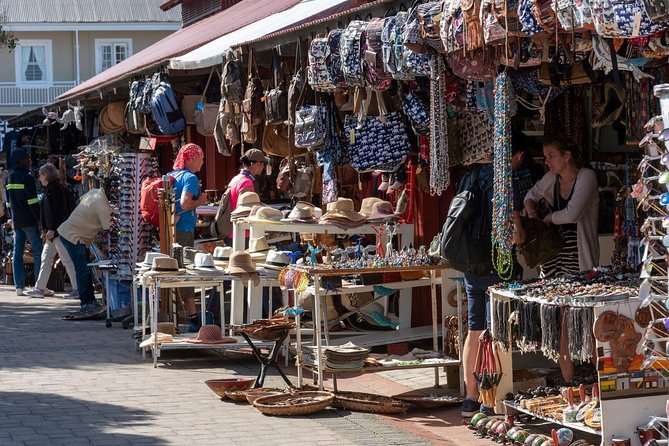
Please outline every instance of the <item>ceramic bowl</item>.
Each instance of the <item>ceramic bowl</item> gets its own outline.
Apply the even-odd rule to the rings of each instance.
[[[205,381],[205,384],[217,395],[222,398],[225,398],[225,391],[231,391],[246,390],[251,388],[255,382],[255,378],[227,378],[225,379],[214,379]]]

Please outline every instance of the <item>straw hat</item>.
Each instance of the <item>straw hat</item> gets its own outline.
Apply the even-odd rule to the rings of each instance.
[[[117,133],[125,128],[124,116],[125,104],[121,102],[115,102],[108,105],[102,109],[99,115],[99,121],[101,130],[105,133]]]
[[[394,212],[393,206],[390,202],[384,201],[379,201],[381,202],[374,203],[372,207],[372,211],[370,215],[367,219],[367,221],[372,222],[387,222],[398,219],[398,216]]]
[[[262,223],[276,224],[280,224],[283,217],[283,213],[281,211],[268,206],[262,206],[251,216],[247,219],[250,221]]]
[[[298,201],[295,205],[291,211],[288,216],[284,221],[303,223],[314,223],[318,221],[314,214],[315,207],[310,203],[302,201]]]
[[[151,269],[146,272],[144,276],[160,276],[179,275],[184,273],[185,269],[180,269],[177,260],[173,258],[169,257],[157,257],[153,259]]]
[[[328,203],[327,207],[327,211],[320,220],[342,220],[354,222],[360,222],[366,218],[362,215],[354,210],[354,204],[352,200],[347,198],[343,198],[339,197],[335,202]]]
[[[224,273],[232,275],[239,276],[245,285],[251,278],[255,287],[260,285],[260,279],[250,254],[244,251],[239,251],[231,254],[228,266]]]
[[[267,255],[266,260],[262,263],[258,264],[258,266],[273,270],[281,270],[287,267],[291,262],[290,252],[286,251],[282,251],[270,250]]]
[[[360,214],[361,214],[367,218],[369,218],[372,212],[372,208],[374,204],[383,201],[382,199],[375,197],[368,197],[363,199],[361,205]]]
[[[213,258],[215,266],[227,266],[229,258],[233,251],[231,247],[227,246],[219,246],[214,249]]]
[[[204,276],[221,275],[221,271],[215,267],[214,259],[211,253],[196,253],[194,259],[194,263],[187,268],[189,274]]]
[[[197,337],[194,339],[187,339],[186,342],[192,343],[211,344],[236,343],[236,339],[231,337],[223,337],[221,329],[218,325],[212,325],[204,325],[199,329]]]
[[[237,207],[232,211],[232,215],[236,215],[245,212],[250,212],[254,205],[261,205],[260,199],[257,193],[253,192],[243,192],[239,197],[237,203]]]
[[[140,269],[145,271],[150,269],[154,258],[163,257],[169,257],[168,255],[163,253],[157,252],[147,252],[143,261],[141,262],[136,263],[136,264]]]
[[[266,258],[267,254],[270,250],[270,247],[265,236],[257,238],[251,238],[249,242],[249,247],[248,252],[253,259],[262,259]]]

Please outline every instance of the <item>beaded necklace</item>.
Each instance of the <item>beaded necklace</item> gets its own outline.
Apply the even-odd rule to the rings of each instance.
[[[511,217],[513,209],[513,196],[511,158],[510,90],[512,86],[505,71],[498,75],[495,85],[494,128],[494,144],[493,157],[494,179],[493,185],[492,242],[492,257],[494,267],[501,279],[506,280],[510,279],[513,267],[512,249],[513,245],[513,227]]]
[[[430,156],[429,161],[430,165],[429,174],[430,193],[439,195],[448,188],[450,181],[450,164],[448,148],[447,117],[447,103],[444,99],[444,93],[446,89],[446,68],[443,59],[440,55],[435,55],[430,58],[430,69],[431,73],[430,90],[430,120],[431,124],[430,133]]]

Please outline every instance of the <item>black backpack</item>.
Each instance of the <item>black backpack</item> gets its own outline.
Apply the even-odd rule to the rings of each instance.
[[[462,179],[458,189],[459,193],[452,200],[447,217],[442,229],[440,248],[440,255],[448,266],[465,274],[480,275],[487,275],[493,270],[491,258],[492,245],[491,240],[492,222],[491,203],[487,198],[487,190],[480,187],[478,179],[480,167],[473,170]],[[491,183],[486,188],[492,187]]]
[[[246,79],[246,75],[240,62],[236,57],[233,51],[229,50],[224,57],[226,61],[223,67],[221,85],[221,96],[228,102],[232,104],[241,104],[244,98],[247,83]]]

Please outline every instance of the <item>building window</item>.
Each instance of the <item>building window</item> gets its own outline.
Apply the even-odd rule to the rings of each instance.
[[[33,84],[42,83],[44,84],[52,82],[52,49],[50,40],[20,40],[15,56],[16,70],[16,80],[18,84]]]
[[[99,73],[121,62],[132,55],[132,39],[96,39],[96,72]]]

